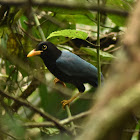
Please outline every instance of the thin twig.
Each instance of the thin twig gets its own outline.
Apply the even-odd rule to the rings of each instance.
[[[127,132],[132,133],[136,132],[140,133],[140,130],[137,130],[133,129],[135,130],[131,129],[125,129],[124,132]]]
[[[25,30],[24,28],[20,27],[19,27],[22,31],[24,33],[34,41],[39,42],[42,40],[37,38],[36,38],[30,34],[26,31]]]
[[[34,122],[26,122],[28,123],[24,123],[23,126],[26,127],[34,128],[35,127],[53,127],[56,125],[52,122],[40,122],[42,123]],[[83,118],[87,116],[91,113],[91,110],[85,112],[83,112],[79,114],[66,119],[60,121],[60,124],[63,125],[64,125],[72,121],[77,120]]]
[[[46,41],[46,38],[41,27],[40,28],[40,23],[37,17],[37,16],[33,10],[32,8],[33,14],[33,16],[37,27],[41,37],[43,41]]]
[[[97,14],[97,47],[98,45],[97,50],[97,61],[98,75],[98,84],[100,87],[101,83],[101,72],[100,59],[100,11],[98,11]],[[100,6],[100,0],[98,0],[98,6]]]
[[[19,140],[19,138],[17,138],[14,136],[2,130],[0,130],[0,134],[1,133],[8,136],[9,137],[16,140]]]
[[[45,22],[49,20],[49,21],[58,26],[62,28],[67,28],[67,25],[63,22],[60,21],[55,18],[55,16],[53,17],[49,15],[46,14],[46,13],[42,13],[44,14],[40,15],[46,19],[40,24],[40,26]],[[37,15],[41,14],[41,12],[40,11],[36,9],[35,12]]]
[[[72,120],[70,123],[72,131],[73,131],[74,136],[76,136],[76,132],[74,122]],[[68,116],[68,118],[71,118],[72,116],[70,109],[68,105],[66,105],[66,109]]]

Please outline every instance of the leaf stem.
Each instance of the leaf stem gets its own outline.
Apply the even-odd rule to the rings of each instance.
[[[73,131],[73,135],[76,136],[76,132],[74,123],[73,122],[72,120],[70,123],[72,131]],[[66,105],[66,109],[68,116],[68,118],[72,118],[72,115],[70,109],[68,105]]]
[[[97,47],[98,45],[97,50],[97,62],[98,76],[98,84],[100,87],[101,83],[101,71],[100,58],[100,12],[98,9],[97,16]],[[100,7],[100,0],[98,0],[98,7]]]
[[[42,29],[40,26],[40,23],[33,9],[33,16],[36,24],[41,37],[42,41],[46,41],[46,39]]]

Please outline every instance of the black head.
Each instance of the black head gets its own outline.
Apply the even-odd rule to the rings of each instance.
[[[31,57],[37,55],[38,55],[44,60],[49,59],[53,60],[52,61],[57,59],[61,54],[61,51],[58,49],[57,48],[55,45],[50,42],[46,41],[45,42],[41,42],[37,45],[36,49],[35,49],[30,52],[29,53],[27,56],[27,57]]]

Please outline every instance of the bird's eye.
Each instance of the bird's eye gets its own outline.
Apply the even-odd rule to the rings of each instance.
[[[44,50],[48,49],[47,48],[47,45],[43,45],[42,48]]]

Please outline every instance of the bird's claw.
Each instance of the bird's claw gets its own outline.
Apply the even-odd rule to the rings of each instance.
[[[64,100],[62,101],[61,101],[63,109],[65,109],[66,105],[71,106],[69,105],[71,101],[69,100]]]
[[[55,77],[54,82],[56,85],[57,83],[63,85],[65,88],[66,86],[66,84],[62,81],[57,78],[56,79]]]

